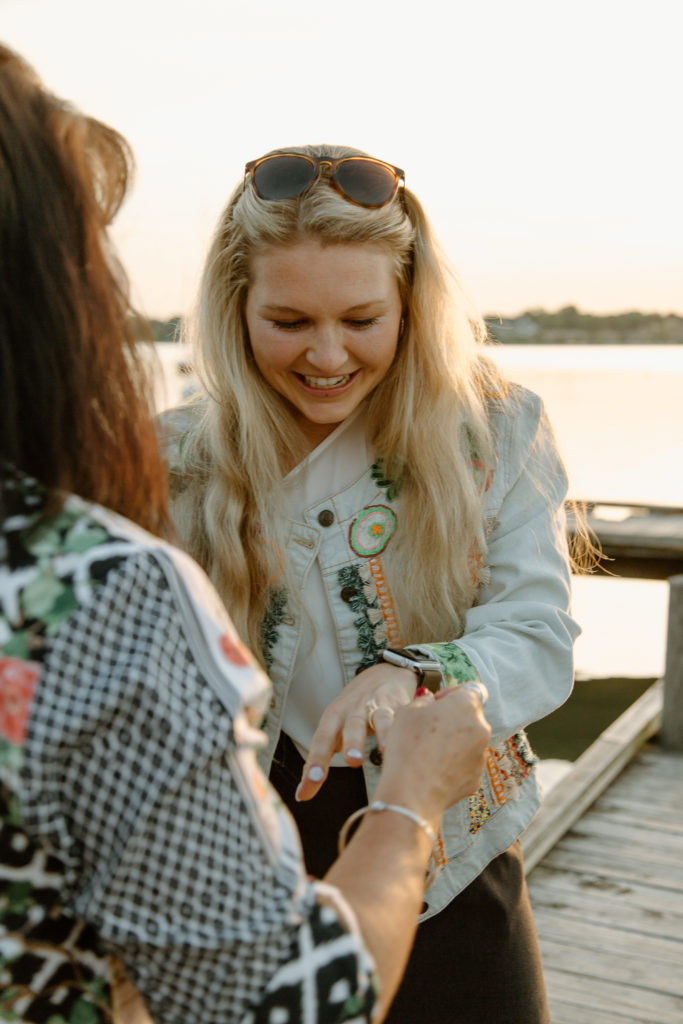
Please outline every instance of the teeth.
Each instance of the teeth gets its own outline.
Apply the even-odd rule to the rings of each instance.
[[[320,378],[316,377],[304,376],[304,380],[308,386],[324,389],[327,388],[333,388],[346,383],[350,378],[350,373],[332,378],[328,377]]]

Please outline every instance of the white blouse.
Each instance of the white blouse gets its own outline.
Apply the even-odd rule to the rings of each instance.
[[[305,757],[322,713],[328,705],[341,691],[345,683],[337,646],[335,625],[326,596],[319,565],[317,559],[305,579],[301,596],[304,610],[301,634],[294,670],[282,720],[282,729],[296,744],[301,754]],[[364,404],[345,420],[295,468],[286,476],[285,483],[287,504],[286,513],[290,519],[303,522],[303,513],[309,507],[349,486],[364,474],[372,460],[372,454],[366,440]],[[347,766],[341,754],[336,754],[330,763],[334,766]]]

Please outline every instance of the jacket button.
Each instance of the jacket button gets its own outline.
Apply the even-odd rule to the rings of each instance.
[[[356,589],[352,586],[346,586],[342,588],[340,595],[344,602],[348,603],[355,597],[357,593]]]
[[[378,747],[374,747],[371,751],[369,757],[372,764],[376,766],[381,766],[383,762],[383,756],[381,752]]]
[[[326,527],[330,526],[334,521],[334,514],[330,509],[325,509],[320,512],[318,516],[318,521],[322,527]]]

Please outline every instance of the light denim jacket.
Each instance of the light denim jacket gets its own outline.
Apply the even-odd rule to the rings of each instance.
[[[484,517],[488,543],[476,602],[467,614],[463,635],[438,643],[427,637],[418,647],[428,647],[440,660],[449,685],[481,677],[490,692],[485,714],[493,730],[482,788],[444,813],[441,836],[448,865],[426,892],[424,919],[438,912],[482,871],[486,864],[518,838],[541,802],[534,757],[523,730],[526,725],[547,715],[567,699],[573,684],[572,647],[579,628],[569,615],[570,580],[563,506],[567,483],[539,397],[518,387],[509,399],[492,403],[492,419],[497,440],[497,461],[485,485]],[[401,644],[392,596],[385,577],[381,558],[401,516],[401,501],[374,462],[354,483],[304,510],[303,522],[291,522],[287,550],[295,577],[301,584],[317,559],[336,629],[338,653],[348,682],[360,667],[374,664],[380,648]],[[274,600],[264,626],[265,652],[274,692],[264,725],[269,741],[261,759],[267,772],[274,752],[300,640],[300,623],[283,600]],[[371,796],[381,771],[370,759],[375,738],[369,737],[363,769]]]

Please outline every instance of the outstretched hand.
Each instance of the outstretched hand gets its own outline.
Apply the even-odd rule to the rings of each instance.
[[[358,674],[325,709],[313,737],[297,794],[297,800],[308,800],[315,796],[325,781],[332,756],[341,751],[347,764],[352,767],[359,767],[363,763],[365,742],[368,734],[374,731],[380,750],[384,749],[396,711],[413,700],[416,687],[416,675],[412,670],[380,662]]]

